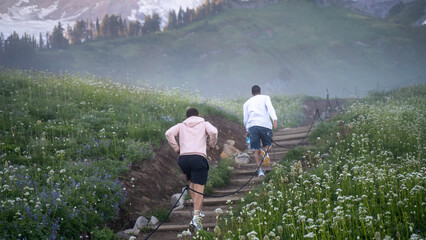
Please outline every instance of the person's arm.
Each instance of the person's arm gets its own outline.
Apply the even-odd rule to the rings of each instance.
[[[213,125],[208,122],[206,122],[206,131],[209,137],[209,141],[208,145],[212,148],[216,145],[218,138],[218,132],[217,128],[213,126]]]
[[[266,99],[266,105],[270,116],[273,122],[273,127],[276,128],[277,128],[277,118],[276,113],[274,107],[273,108],[269,95]]]
[[[168,142],[175,152],[179,154],[180,149],[179,146],[176,141],[175,136],[176,138],[179,134],[179,124],[177,124],[166,131],[165,135]]]
[[[248,118],[248,111],[247,107],[248,109],[246,102],[243,106],[243,121],[245,128],[246,126],[246,131],[248,132],[247,126]]]

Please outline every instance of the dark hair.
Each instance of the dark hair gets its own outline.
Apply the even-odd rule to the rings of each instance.
[[[186,113],[186,117],[188,118],[192,116],[199,116],[199,113],[197,109],[195,108],[191,108],[187,109]]]
[[[255,95],[262,93],[261,92],[261,90],[259,86],[258,85],[254,85],[252,88],[252,94]]]

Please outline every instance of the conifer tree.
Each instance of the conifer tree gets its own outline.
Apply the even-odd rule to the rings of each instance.
[[[180,7],[178,12],[177,19],[177,24],[178,26],[182,26],[184,23],[184,12],[182,8],[183,7]]]
[[[102,38],[105,38],[110,36],[109,29],[110,29],[109,24],[109,17],[107,13],[102,20],[100,26],[100,34]]]
[[[146,15],[144,21],[143,27],[142,28],[142,32],[143,34],[150,33],[151,31],[151,17],[150,15]]]
[[[131,37],[135,36],[139,36],[139,35],[141,31],[142,27],[141,23],[137,20],[134,22],[129,22],[127,33],[127,35]]]
[[[4,37],[3,33],[0,33],[0,62],[1,64],[3,60],[4,48]]]
[[[167,30],[172,30],[177,28],[177,18],[176,13],[173,9],[172,11],[170,11],[168,15],[168,19]]]
[[[80,44],[85,38],[86,33],[87,35],[86,27],[86,23],[83,21],[85,20],[77,20],[74,26],[74,27],[69,33],[71,44]]]
[[[96,30],[95,39],[101,38],[101,32],[99,20],[100,19],[96,18]]]
[[[161,20],[161,19],[159,15],[160,14],[154,13],[152,17],[152,32],[157,32],[161,30],[160,28]]]
[[[67,46],[68,48],[68,40],[64,37],[63,32],[64,34],[64,30],[60,22],[59,21],[58,26],[55,26],[51,36],[50,37],[50,43],[52,48],[63,49],[65,49]]]
[[[46,32],[46,36],[45,34],[46,38],[46,49],[50,49],[51,47],[51,45],[49,39],[50,37],[49,32]]]
[[[42,34],[40,31],[39,38],[39,43],[38,47],[41,51],[44,47],[44,43]]]
[[[185,12],[184,13],[183,24],[186,25],[190,23],[191,21],[192,23],[192,19],[195,14],[194,10],[192,9],[187,8]]]

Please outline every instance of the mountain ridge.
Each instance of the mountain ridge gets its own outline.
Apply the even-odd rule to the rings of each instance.
[[[75,0],[71,1],[63,0],[3,0],[0,4],[0,32],[7,36],[14,31],[21,35],[27,33],[36,37],[41,33],[51,32],[53,28],[59,21],[65,26],[74,24],[76,20],[90,20],[95,21],[96,18],[102,19],[105,14],[110,14],[120,15],[125,19],[132,21],[138,20],[143,22],[146,15],[159,14],[162,21],[161,24],[163,27],[167,24],[169,11],[175,9],[176,13],[181,6],[183,9],[190,8],[194,9],[204,3],[206,0],[126,0],[122,1],[106,0]],[[359,13],[381,18],[386,18],[393,7],[399,4],[409,4],[417,0],[359,0],[355,1],[351,0],[313,0],[318,6],[337,6],[346,8]],[[229,6],[252,6],[257,7],[276,2],[278,0],[229,0]],[[412,24],[416,25],[426,24],[426,4],[422,16]]]
[[[423,28],[413,28],[358,14],[337,7],[321,8],[310,1],[288,2],[257,8],[225,9],[221,14],[198,21],[178,29],[139,37],[98,41],[71,47],[66,50],[55,50],[43,51],[38,62],[45,64],[38,68],[55,71],[88,72],[92,74],[131,84],[145,84],[168,88],[181,87],[185,89],[198,90],[202,95],[228,97],[247,96],[246,85],[260,84],[268,94],[305,94],[319,96],[324,96],[327,88],[332,97],[362,96],[372,89],[381,90],[420,83],[426,81],[426,48],[424,44],[426,33]]]
[[[3,0],[0,4],[0,32],[2,32],[7,36],[14,31],[20,34],[26,33],[37,36],[40,33],[50,32],[59,21],[65,26],[74,24],[76,20],[84,20],[89,19],[93,21],[97,18],[102,19],[104,15],[109,14],[121,15],[125,19],[132,21],[138,20],[143,22],[146,15],[159,14],[162,20],[162,26],[166,25],[169,11],[172,10],[178,11],[181,6],[183,9],[190,8],[195,8],[204,3],[204,0],[126,0],[122,1],[106,0],[75,0],[71,1],[63,0],[18,0]]]

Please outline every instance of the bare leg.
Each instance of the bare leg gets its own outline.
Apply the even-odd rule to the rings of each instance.
[[[194,213],[198,213],[197,216],[199,213],[199,211],[201,211],[203,203],[203,195],[191,191],[191,195],[193,202],[194,209]],[[205,185],[195,184],[191,182],[190,187],[196,191],[202,193],[204,192]]]
[[[191,198],[193,201],[193,206],[195,206],[194,202],[195,196],[195,192],[194,192],[190,190],[189,190],[191,197]],[[190,188],[195,190],[193,185],[194,185],[191,181],[189,186]]]
[[[258,167],[259,166],[261,165],[260,156],[260,150],[255,150],[254,152],[254,156]]]
[[[267,146],[265,146],[264,149],[264,151],[269,152],[270,148],[271,150],[271,145]]]

